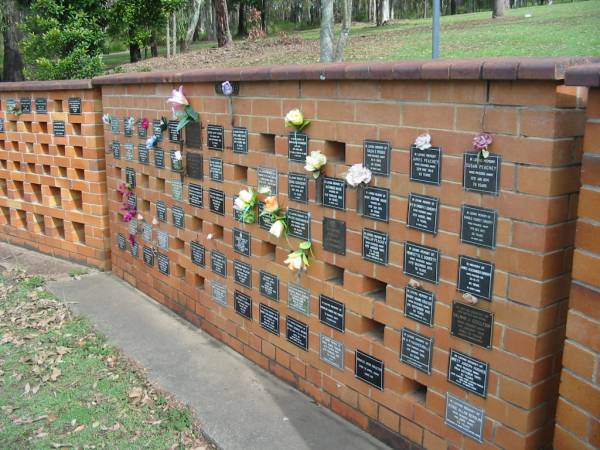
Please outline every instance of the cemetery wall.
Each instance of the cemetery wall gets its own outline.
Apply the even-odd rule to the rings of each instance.
[[[32,248],[39,251],[103,269],[110,269],[110,252],[103,129],[101,123],[102,110],[100,90],[92,87],[91,79],[90,80],[0,83],[0,230],[4,241]]]
[[[592,65],[567,71],[566,83],[590,87],[587,109],[587,120],[584,139],[581,178],[581,188],[579,202],[571,289],[564,350],[559,399],[557,407],[556,426],[554,445],[557,450],[600,448],[600,257],[600,241],[598,237],[600,230],[600,65]]]
[[[531,449],[551,446],[567,313],[578,198],[582,140],[585,124],[585,89],[563,85],[564,68],[575,61],[563,60],[507,60],[293,66],[171,73],[122,74],[94,79],[102,89],[103,112],[114,119],[103,131],[107,151],[108,200],[114,273],[317,401],[396,448],[492,448]],[[234,217],[234,198],[243,188],[270,185],[289,214],[291,237],[276,239],[261,223],[243,224]],[[179,84],[195,110],[200,113],[201,128],[188,128],[182,136],[159,128],[160,118],[172,116],[165,101]],[[297,276],[283,263],[291,249],[309,238],[315,251],[307,273]],[[375,175],[363,193],[343,185],[344,173],[354,163],[368,163]],[[329,158],[319,183],[297,161],[306,151],[321,150]],[[491,157],[481,164],[472,153],[472,138],[482,130],[492,133]],[[297,107],[313,122],[297,137],[284,127],[284,114]],[[215,90],[224,80],[239,82],[239,91],[229,100]],[[411,145],[424,132],[431,134],[433,149],[424,153]],[[123,221],[124,202],[141,215],[135,223]],[[184,173],[172,170],[171,154],[183,152]],[[144,146],[155,125],[161,140],[152,149]],[[473,293],[480,301],[470,306],[462,293]],[[119,192],[128,181],[133,195]],[[136,120],[125,133],[125,117]],[[143,130],[142,119],[149,119],[149,127]]]

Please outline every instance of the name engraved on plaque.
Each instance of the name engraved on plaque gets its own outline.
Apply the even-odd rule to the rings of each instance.
[[[450,348],[448,375],[448,381],[464,389],[484,398],[487,396],[487,392],[489,368],[489,364]]]
[[[168,256],[160,253],[158,253],[157,256],[157,263],[159,272],[165,275],[169,275],[169,267],[170,265]]]
[[[160,148],[156,147],[154,147],[154,161],[155,167],[160,168],[165,168],[164,150]]]
[[[469,257],[460,254],[458,268],[458,292],[469,293],[476,297],[491,301],[493,292],[494,264],[492,263]]]
[[[201,149],[202,145],[201,138],[201,126],[199,122],[190,122],[185,128],[185,145],[190,148]]]
[[[5,131],[5,123],[4,118],[0,118],[0,133],[4,133]]]
[[[68,100],[69,114],[79,115],[82,111],[81,104],[81,98],[75,97],[70,97]]]
[[[439,185],[441,181],[441,149],[438,147],[431,147],[427,149],[420,149],[413,145],[412,144],[410,151],[410,181]]]
[[[198,179],[203,179],[203,159],[202,155],[198,153],[186,152],[186,166],[187,176],[191,178]]]
[[[252,298],[248,295],[241,292],[235,289],[234,294],[234,310],[239,314],[247,319],[252,320]]]
[[[251,256],[251,237],[249,232],[234,228],[233,233],[233,243],[234,251],[245,256]]]
[[[431,374],[432,362],[433,338],[417,333],[407,328],[402,328],[402,340],[400,354],[400,358],[401,362],[405,363],[427,374]]]
[[[213,301],[223,306],[227,306],[227,286],[224,284],[213,279],[210,283],[211,289],[211,293]]]
[[[384,362],[381,360],[365,353],[357,349],[355,353],[355,377],[375,387],[380,390],[384,390]]]
[[[191,259],[194,264],[201,267],[205,267],[205,260],[206,250],[204,246],[198,242],[192,240],[190,244],[191,252]]]
[[[173,199],[180,201],[182,200],[183,196],[183,184],[181,179],[175,178],[171,180],[171,185],[172,195]]]
[[[406,241],[404,248],[404,266],[403,268],[404,274],[438,284],[439,280],[439,271],[440,251],[434,248],[421,245]]]
[[[344,360],[345,348],[343,343],[327,336],[321,333],[320,337],[319,356],[321,360],[338,369],[344,370]]]
[[[125,159],[130,161],[134,160],[134,145],[131,143],[126,143],[124,144],[125,152]]]
[[[168,125],[168,130],[169,140],[170,142],[179,143],[181,140],[181,132],[177,130],[177,129],[179,122],[178,120],[169,120]]]
[[[323,182],[322,187],[323,191],[322,196],[322,204],[324,206],[336,209],[345,210],[346,206],[346,184],[345,180],[341,179],[327,177],[323,177]]]
[[[288,175],[288,196],[290,200],[292,200],[303,203],[308,203],[308,177],[304,174],[294,172],[290,172]]]
[[[144,118],[141,118],[136,121],[138,133],[138,137],[144,139],[147,137],[147,128],[144,128],[142,125]]]
[[[288,295],[287,306],[291,309],[301,313],[307,316],[310,316],[310,290],[292,282],[288,282]]]
[[[156,211],[157,219],[162,222],[166,222],[167,220],[167,208],[164,202],[160,200],[156,202]]]
[[[139,144],[138,147],[138,160],[141,164],[145,164],[145,165],[149,164],[149,151],[146,145],[144,144]]]
[[[130,186],[131,188],[135,188],[136,184],[136,173],[134,169],[130,167],[126,168],[126,184]]]
[[[364,166],[372,171],[373,174],[378,175],[389,176],[390,172],[390,143],[385,141],[365,140],[363,144],[364,158]]]
[[[117,236],[117,240],[118,248],[121,250],[125,250],[126,248],[126,240],[125,236],[121,233],[120,232]]]
[[[364,188],[363,205],[363,216],[369,218],[384,222],[389,222],[389,189],[385,188],[371,187]]]
[[[302,133],[293,132],[288,135],[288,159],[291,161],[305,163],[308,152],[308,136]]]
[[[21,113],[23,114],[27,114],[31,113],[32,109],[32,101],[30,97],[24,97],[20,99],[20,103]]]
[[[185,228],[185,215],[184,211],[181,207],[177,206],[173,206],[172,209],[172,218],[174,226],[181,229]]]
[[[112,141],[111,147],[113,156],[116,159],[120,159],[121,157],[121,150],[120,152],[121,146],[119,141]]]
[[[280,321],[279,312],[275,309],[261,303],[259,306],[259,322],[261,327],[273,334],[279,336],[280,326]]]
[[[501,160],[501,155],[491,154],[485,159],[480,159],[477,152],[465,152],[463,161],[464,165],[463,172],[463,186],[466,191],[475,191],[483,194],[498,195],[499,191]]]
[[[130,235],[134,235],[137,233],[138,223],[138,219],[136,218],[132,218],[128,223],[128,232]]]
[[[319,316],[320,322],[333,328],[341,332],[345,332],[345,306],[344,304],[324,295],[320,295],[319,300]]]
[[[65,122],[63,121],[53,121],[53,132],[54,136],[59,137],[64,137],[65,135]]]
[[[365,260],[383,265],[388,265],[389,241],[388,234],[367,228],[363,228],[362,233],[362,255]]]
[[[208,124],[207,127],[207,146],[209,149],[223,151],[224,149],[224,130],[223,126],[218,125]]]
[[[137,195],[133,193],[131,193],[127,199],[127,204],[131,207],[129,208],[133,209],[137,210]]]
[[[153,266],[154,264],[154,251],[152,248],[144,246],[142,254],[144,263],[149,266]]]
[[[467,205],[463,205],[461,209],[461,220],[460,237],[462,242],[491,249],[494,249],[496,245],[496,234],[497,214],[497,210]]]
[[[451,330],[451,335],[487,349],[491,349],[492,345],[492,341],[494,313],[455,301],[452,305]]]
[[[269,189],[269,195],[278,195],[278,174],[277,170],[269,167],[263,167],[261,166],[257,168],[258,190],[260,191],[263,189]]]
[[[309,241],[311,236],[310,229],[311,220],[310,219],[310,214],[309,212],[292,208],[288,208],[287,213],[288,227],[288,231],[289,235],[303,239]]]
[[[188,186],[188,199],[190,205],[199,208],[203,208],[203,186],[190,183]]]
[[[275,301],[279,301],[279,279],[276,275],[263,271],[259,271],[259,288],[260,294],[270,299]]]
[[[152,241],[152,231],[153,233],[152,225],[148,223],[144,223],[142,226],[142,238],[146,241]]]
[[[234,260],[233,265],[234,281],[239,284],[250,289],[252,288],[252,266],[243,262],[238,260]]]
[[[133,125],[132,121],[134,119],[131,117],[125,117],[124,120],[124,136],[127,137],[131,137],[133,134]]]
[[[323,220],[323,248],[328,251],[342,255],[346,255],[346,222],[344,221],[325,217]]]
[[[139,246],[137,242],[132,242],[130,246],[130,253],[132,257],[137,258],[138,256]]]
[[[437,234],[438,228],[439,206],[439,198],[411,193],[410,192],[409,197],[407,224],[408,227],[433,234]]]
[[[158,142],[162,141],[162,134],[163,132],[162,127],[162,123],[161,119],[153,119],[152,122],[152,128],[154,136],[156,136]]]
[[[232,147],[233,153],[245,154],[248,153],[248,132],[247,128],[241,127],[234,127],[232,131]]]
[[[433,293],[425,290],[424,289],[414,288],[409,285],[405,286],[405,296],[404,311],[406,316],[416,321],[431,327],[433,326],[434,316],[435,297]]]
[[[223,182],[224,178],[223,167],[223,158],[211,157],[209,159],[209,176],[211,181]]]
[[[259,200],[258,205],[258,213],[259,211],[258,221],[259,227],[266,230],[269,230],[273,222],[270,214],[261,215],[264,211],[265,203]],[[241,212],[234,210],[234,218],[239,221],[241,221]],[[289,216],[289,209],[288,211],[288,218]],[[289,226],[289,221],[288,224]]]
[[[288,315],[286,318],[286,337],[289,342],[293,344],[306,351],[308,351],[309,339],[309,329],[308,325]]]
[[[223,277],[227,277],[227,261],[226,257],[223,253],[213,250],[211,253],[211,268],[212,272],[217,274]]]
[[[483,409],[476,407],[465,401],[447,392],[445,419],[446,424],[465,435],[479,442],[483,442],[483,428],[485,415]]]
[[[43,114],[47,113],[47,99],[45,98],[36,98],[35,101],[35,109],[36,113],[40,113]]]
[[[157,230],[156,232],[157,240],[157,245],[162,249],[168,250],[169,246],[169,234],[165,231],[161,230]]]
[[[211,188],[209,188],[208,196],[209,202],[209,210],[214,213],[221,215],[225,215],[225,192]]]

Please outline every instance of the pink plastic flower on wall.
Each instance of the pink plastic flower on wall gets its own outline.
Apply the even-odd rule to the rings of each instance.
[[[142,118],[140,125],[141,125],[141,128],[146,129],[148,129],[150,123],[148,118]]]
[[[173,89],[171,96],[166,102],[171,104],[172,112],[175,113],[176,111],[184,109],[185,106],[189,105],[187,98],[183,94],[183,86],[180,86],[178,90]]]
[[[492,144],[494,138],[489,133],[481,132],[474,137],[473,142],[473,149],[478,151],[480,159],[485,159],[489,157],[488,146]]]

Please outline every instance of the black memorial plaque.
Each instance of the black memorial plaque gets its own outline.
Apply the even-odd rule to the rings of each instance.
[[[319,349],[319,356],[321,360],[338,369],[343,370],[345,369],[344,360],[345,348],[343,343],[329,337],[321,332],[320,336]]]
[[[497,210],[467,205],[463,205],[461,209],[461,225],[460,232],[461,242],[468,243],[477,246],[494,249],[496,245],[496,236],[497,214]]]
[[[210,283],[212,297],[213,301],[223,306],[227,306],[227,286],[224,284],[215,280],[211,280]]]
[[[181,152],[178,150],[171,150],[170,152],[171,170],[175,172],[181,172],[183,168],[183,161],[181,160],[178,161],[177,158],[178,154],[180,159],[182,158]]]
[[[402,328],[402,339],[400,353],[400,361],[409,365],[427,374],[431,374],[432,366],[433,344],[433,338],[417,333],[407,328]]]
[[[239,314],[247,319],[252,320],[252,298],[248,295],[241,292],[235,289],[234,294],[234,310]]]
[[[203,208],[203,187],[200,185],[190,183],[188,186],[188,197],[190,205],[199,208]]]
[[[483,442],[483,428],[485,416],[484,410],[473,405],[447,392],[445,419],[446,424],[465,435],[479,442]]]
[[[364,166],[372,171],[374,175],[390,176],[390,171],[391,147],[389,142],[372,140],[365,140],[363,145],[364,155]]]
[[[156,202],[156,211],[157,219],[162,222],[167,222],[167,208],[164,202],[160,200]]]
[[[142,254],[144,263],[149,266],[154,266],[154,251],[151,247],[147,247],[145,246],[144,245]]]
[[[82,103],[81,98],[77,97],[69,97],[68,102],[69,114],[80,115],[82,112]]]
[[[251,265],[238,260],[234,260],[233,265],[233,269],[234,281],[239,284],[247,288],[252,289],[252,267]]]
[[[288,227],[288,231],[289,235],[308,241],[311,239],[310,227],[311,223],[311,218],[309,212],[292,208],[288,208],[287,213]]]
[[[136,173],[134,169],[132,168],[127,167],[125,176],[126,174],[125,180],[127,185],[132,188],[135,188],[136,184]]]
[[[233,153],[246,154],[248,153],[248,132],[247,128],[243,127],[234,127],[232,131],[232,147]]]
[[[279,279],[276,275],[263,271],[259,271],[259,290],[262,295],[270,299],[275,301],[279,301]]]
[[[258,178],[257,187],[259,192],[264,189],[268,189],[268,195],[278,195],[278,174],[277,169],[269,167],[259,166],[257,169],[257,180]]]
[[[430,184],[439,185],[441,182],[441,171],[442,155],[440,147],[431,147],[427,149],[420,149],[413,145],[410,150],[410,180],[412,181]]]
[[[223,126],[217,125],[207,124],[207,146],[209,149],[223,151],[224,149],[224,130]]]
[[[115,116],[112,116],[111,119],[110,123],[111,131],[113,134],[117,134],[120,132],[119,127],[120,127],[120,123],[119,119]]]
[[[131,243],[130,248],[130,253],[132,257],[137,258],[138,256],[139,247],[138,243],[134,241],[134,242]]]
[[[238,197],[238,195],[234,195],[232,199],[233,207],[233,217],[236,222],[242,222],[242,211],[241,211],[236,208],[235,203]],[[259,216],[258,218],[259,222],[259,226],[261,219],[260,214],[262,210],[259,204]],[[264,202],[263,204],[263,209],[264,207]]]
[[[305,174],[293,172],[288,173],[288,199],[303,203],[308,203],[308,178]]]
[[[36,98],[35,101],[35,109],[36,113],[39,113],[44,114],[48,112],[47,107],[47,99],[45,98]]]
[[[221,215],[225,215],[225,192],[211,188],[210,187],[208,194],[209,206],[209,210],[214,213]]]
[[[280,319],[279,312],[275,309],[261,303],[259,306],[259,322],[261,327],[273,334],[278,336],[280,331]]]
[[[138,137],[142,139],[146,139],[147,135],[147,128],[144,128],[142,125],[143,118],[141,118],[136,121],[138,134]]]
[[[154,136],[156,136],[158,142],[162,141],[162,135],[163,131],[162,127],[162,123],[161,119],[153,119],[152,122],[152,128]]]
[[[448,376],[448,381],[455,384],[464,389],[484,398],[487,396],[488,379],[489,369],[489,364],[453,349],[450,349],[449,357]]]
[[[118,248],[121,250],[125,250],[126,248],[126,237],[121,233],[120,232],[117,236],[117,240]]]
[[[385,222],[389,222],[389,196],[390,192],[388,188],[369,187],[365,187],[363,195],[363,216],[375,220]]]
[[[186,162],[187,176],[191,178],[203,180],[203,159],[202,154],[189,152],[186,152]]]
[[[355,355],[355,377],[375,387],[380,390],[384,390],[384,362],[359,350],[356,350]]]
[[[405,294],[404,311],[406,316],[416,321],[431,327],[433,325],[434,319],[435,297],[433,292],[418,288],[414,288],[409,285],[405,286]]]
[[[260,228],[267,230],[269,230],[273,222],[270,214],[262,214],[264,210],[265,203],[259,200],[258,205],[258,223]],[[241,221],[241,212],[234,210],[234,218],[239,221]],[[288,211],[288,218],[289,216],[289,209]],[[288,223],[289,226],[289,220]]]
[[[172,142],[176,143],[180,143],[182,139],[181,136],[181,131],[178,131],[177,128],[179,124],[179,120],[169,120],[168,125],[168,129],[169,141]]]
[[[463,163],[463,186],[466,191],[473,191],[485,194],[498,195],[499,191],[501,160],[501,155],[490,154],[488,158],[483,159],[478,156],[478,152],[465,152]]]
[[[184,209],[178,206],[173,206],[172,209],[172,217],[173,223],[176,228],[184,229],[185,227],[185,214]]]
[[[249,232],[234,228],[233,231],[233,247],[235,252],[241,254],[245,256],[251,256],[251,236]]]
[[[124,120],[124,136],[127,137],[131,137],[133,134],[133,117],[126,117]]]
[[[194,264],[201,267],[205,267],[205,260],[206,250],[204,246],[198,242],[192,240],[190,244],[191,250],[191,259]]]
[[[404,248],[404,263],[403,268],[404,274],[438,284],[439,280],[440,250],[430,247],[421,245],[406,241]]]
[[[130,143],[126,143],[124,144],[125,154],[125,159],[128,160],[133,161],[134,157],[134,144]]]
[[[65,122],[63,121],[53,121],[53,132],[54,136],[59,137],[64,137],[65,135]]]
[[[223,165],[223,158],[211,157],[209,159],[209,177],[211,181],[223,182],[224,178]]]
[[[149,164],[149,152],[147,146],[144,144],[139,144],[138,147],[138,160],[141,164],[145,164],[145,165]]]
[[[288,299],[287,304],[289,308],[310,317],[310,296],[311,298],[310,290],[292,282],[288,282]]]
[[[365,260],[382,265],[388,265],[389,243],[389,238],[387,233],[374,230],[367,228],[363,228],[362,233],[362,255]]]
[[[201,126],[199,122],[190,122],[185,128],[185,145],[190,148],[201,149],[202,145],[201,138]]]
[[[165,275],[169,275],[170,269],[170,265],[168,256],[164,254],[158,253],[157,256],[157,264],[159,272]]]
[[[212,272],[217,274],[223,277],[227,277],[227,261],[226,257],[223,253],[213,250],[211,253],[211,268]]]
[[[344,179],[340,179],[327,177],[323,177],[322,190],[323,188],[322,197],[322,204],[324,206],[336,209],[345,210],[346,206],[346,183]]]
[[[292,161],[304,163],[306,162],[306,158],[308,154],[308,135],[301,133],[293,132],[288,135],[288,159]]]
[[[492,300],[493,291],[494,269],[494,264],[489,262],[462,255],[460,254],[458,268],[458,283],[457,287],[459,292],[468,293],[480,298],[490,301]]]
[[[319,316],[320,322],[342,332],[345,332],[345,306],[344,304],[324,295],[320,295],[319,300]]]
[[[5,128],[4,123],[5,125],[4,118],[0,118],[0,133],[4,133],[5,132]]]
[[[24,114],[28,114],[32,112],[32,101],[30,97],[24,97],[20,99],[20,103],[21,113]]]
[[[127,198],[127,203],[130,208],[134,210],[137,210],[137,197],[135,193],[131,193]]]
[[[112,141],[111,147],[113,156],[116,159],[120,159],[121,157],[121,146],[119,141]]]
[[[288,315],[286,318],[286,337],[289,342],[293,344],[306,351],[308,351],[309,337],[309,329],[308,325]]]
[[[346,255],[346,221],[324,217],[323,220],[323,228],[322,232],[323,236],[323,248],[328,251],[342,255]]]
[[[438,230],[439,206],[439,198],[411,193],[409,195],[408,209],[407,226],[425,232],[436,235]]]
[[[160,148],[156,147],[154,147],[154,161],[155,167],[160,168],[165,168],[164,150]]]
[[[455,301],[452,305],[451,328],[451,335],[487,349],[491,349],[494,318],[494,313]]]

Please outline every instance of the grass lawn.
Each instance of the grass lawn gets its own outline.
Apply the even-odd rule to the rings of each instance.
[[[189,409],[177,404],[148,384],[141,372],[137,370],[100,336],[85,319],[72,317],[66,306],[44,290],[42,277],[26,277],[22,272],[11,272],[0,277],[0,448],[4,450],[61,448],[154,449],[213,448],[200,436]]]

